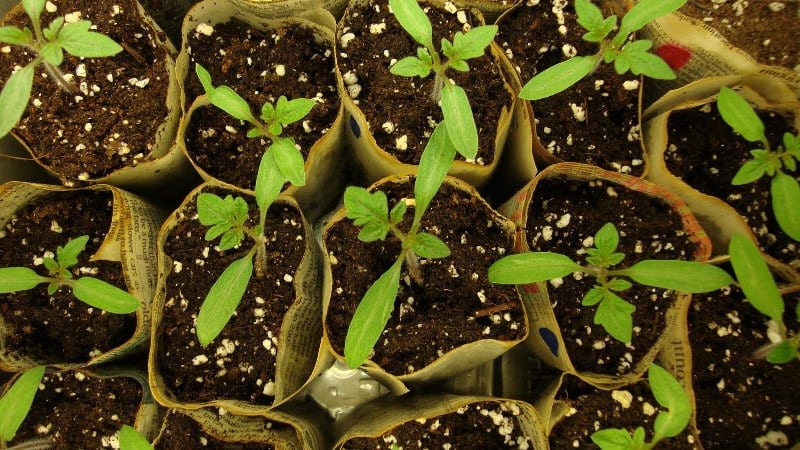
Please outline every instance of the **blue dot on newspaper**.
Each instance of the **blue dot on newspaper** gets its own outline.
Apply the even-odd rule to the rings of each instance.
[[[360,138],[360,127],[356,120],[353,116],[350,116],[349,121],[350,126],[352,131],[356,138]]]
[[[541,337],[555,357],[558,357],[558,350],[559,344],[556,336],[550,329],[546,328],[540,328],[539,333]]]

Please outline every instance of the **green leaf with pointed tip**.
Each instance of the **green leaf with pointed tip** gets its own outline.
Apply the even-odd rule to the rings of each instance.
[[[544,252],[532,252],[507,256],[493,263],[488,270],[488,278],[491,283],[502,284],[524,284],[545,281],[566,276],[577,271],[581,271],[582,267],[574,262],[567,256],[558,253]]]
[[[217,223],[207,230],[204,237],[205,241],[212,241],[230,229],[229,225],[225,223]]]
[[[33,82],[34,70],[31,65],[28,65],[13,73],[8,79],[0,92],[0,105],[2,105],[2,114],[0,114],[0,137],[7,135],[19,121],[23,115],[29,101]]]
[[[316,104],[314,100],[303,98],[298,98],[290,100],[287,100],[285,96],[280,96],[277,102],[275,110],[275,121],[285,126],[298,121],[304,118],[309,114]]]
[[[723,119],[730,127],[744,138],[750,142],[766,142],[765,132],[764,124],[750,105],[743,97],[730,88],[723,86],[720,91],[717,100],[717,105],[719,112]]]
[[[195,67],[195,72],[206,94],[214,91],[214,87],[212,81],[210,73],[200,64],[196,62]]]
[[[424,78],[428,76],[432,69],[432,65],[423,61],[417,57],[409,56],[410,57],[405,57],[398,61],[390,67],[390,72],[395,75],[406,77],[419,77]]]
[[[593,323],[603,326],[608,334],[619,341],[625,343],[631,342],[632,337],[633,321],[632,314],[635,310],[635,306],[610,291],[606,290],[603,299],[598,306],[593,319]]]
[[[268,132],[271,136],[278,137],[282,133],[283,129],[282,125],[276,122],[274,122],[268,126]]]
[[[52,282],[48,284],[47,291],[48,295],[53,295],[59,288],[60,287],[58,283],[56,282]]]
[[[407,204],[402,200],[397,202],[390,212],[390,222],[393,224],[398,224],[403,218],[407,210]]]
[[[598,62],[597,57],[591,56],[576,56],[548,68],[538,74],[528,81],[519,94],[521,98],[533,101],[549,97],[565,90],[582,79],[591,72],[596,66]]]
[[[54,19],[44,30],[42,30],[44,36],[47,41],[54,42],[58,39],[58,35],[61,29],[64,24],[65,20],[64,16],[59,16]]]
[[[577,17],[577,21],[582,27],[588,31],[597,31],[602,27],[604,18],[600,9],[588,0],[575,0],[574,6]]]
[[[106,282],[92,277],[83,277],[76,280],[72,287],[74,296],[90,306],[102,309],[109,313],[118,314],[126,314],[134,312],[140,305],[139,301],[128,292]]]
[[[414,222],[418,223],[442,184],[455,158],[456,150],[448,136],[447,125],[444,121],[437,125],[428,141],[420,159],[417,177],[414,184],[415,208]]]
[[[470,68],[467,62],[462,60],[451,61],[450,67],[455,70],[461,72],[467,72],[471,69]]]
[[[770,271],[758,248],[750,239],[741,234],[736,234],[731,237],[728,248],[732,267],[742,291],[755,309],[777,322],[782,322],[783,313],[785,308],[783,300]]]
[[[40,53],[47,63],[53,66],[59,66],[63,61],[63,52],[62,48],[59,44],[55,43],[47,43],[40,49]]]
[[[594,236],[594,246],[600,251],[602,255],[610,255],[616,251],[619,243],[619,234],[614,224],[609,222],[602,226]]]
[[[642,0],[637,3],[623,16],[618,34],[613,41],[615,45],[621,44],[627,37],[631,33],[639,30],[649,23],[667,14],[674,12],[685,4],[688,0]]]
[[[223,234],[218,245],[220,250],[228,250],[233,248],[240,244],[244,239],[244,234],[243,230],[239,229],[226,229]]]
[[[344,197],[344,203],[347,213],[347,217],[353,220],[356,226],[362,227],[359,237],[360,240],[367,242],[384,239],[389,232],[388,207],[388,201],[385,193],[378,191],[374,193],[369,193],[366,189],[354,186],[350,186],[345,190]]]
[[[645,444],[646,434],[645,430],[642,426],[638,426],[634,431],[633,436],[633,444],[641,446]]]
[[[60,268],[58,264],[55,260],[55,259],[49,257],[45,257],[44,259],[43,257],[43,264],[48,271],[52,276],[56,276],[60,270]]]
[[[135,429],[127,425],[123,425],[119,433],[119,445],[120,450],[153,450],[153,448],[149,442]]]
[[[77,22],[65,24],[58,34],[58,41],[67,52],[73,55],[86,58],[110,57],[119,53],[124,49],[110,37],[97,32],[89,31],[90,22],[85,20]]]
[[[619,271],[619,273],[629,277],[638,283],[648,286],[674,290],[681,292],[698,293],[710,292],[731,284],[733,280],[728,273],[718,267],[705,263],[693,261],[661,260],[643,260],[626,269]]]
[[[610,289],[617,292],[622,291],[628,290],[632,287],[632,283],[631,283],[626,280],[618,278],[613,278],[607,282],[607,287]]]
[[[585,306],[592,306],[600,303],[603,299],[605,291],[602,287],[594,286],[585,294],[582,300],[581,304]]]
[[[196,331],[199,342],[204,347],[214,340],[225,327],[238,306],[245,292],[252,275],[253,269],[252,255],[248,255],[232,262],[223,272],[212,286],[201,306],[196,322]]]
[[[47,0],[22,0],[22,4],[25,11],[33,22],[38,22]]]
[[[254,138],[259,137],[264,135],[263,131],[261,129],[257,128],[253,128],[249,130],[248,130],[246,134],[247,138]]]
[[[390,317],[398,291],[403,258],[401,257],[370,286],[358,306],[350,323],[345,340],[344,349],[344,355],[348,366],[354,369],[359,367],[367,359],[370,352],[378,340]]]
[[[261,119],[268,123],[271,123],[275,121],[276,114],[276,110],[274,106],[269,102],[265,102],[262,106],[261,111]]]
[[[629,70],[635,75],[644,75],[654,79],[662,79],[667,80],[676,78],[675,74],[666,62],[658,56],[647,51],[652,46],[652,42],[648,40],[639,40],[628,43],[624,46],[621,51],[614,53],[612,52],[615,70],[619,74],[623,74]]]
[[[648,370],[648,378],[653,395],[661,406],[668,409],[668,411],[659,411],[654,424],[655,435],[660,438],[677,436],[685,429],[691,419],[692,407],[690,400],[683,386],[665,369],[652,363]]]
[[[445,38],[441,38],[441,45],[440,43],[442,53],[446,58],[451,59],[455,59],[455,51],[452,42]]]
[[[590,42],[600,42],[604,40],[612,30],[616,27],[617,21],[617,17],[614,15],[604,19],[600,25],[596,30],[585,33],[582,37],[583,40]]]
[[[26,371],[19,376],[4,395],[0,399],[0,439],[5,442],[13,440],[18,430],[31,408],[33,401],[45,372],[45,366],[37,366]]]
[[[471,107],[465,91],[459,86],[446,82],[442,89],[440,105],[444,119],[447,125],[447,130],[450,140],[458,153],[469,159],[475,159],[478,151],[478,134]]]
[[[633,439],[626,429],[608,428],[594,432],[590,437],[592,441],[603,450],[631,450]]]
[[[418,255],[424,258],[433,259],[438,259],[448,257],[451,253],[448,245],[434,235],[424,232],[419,232],[414,238],[412,245],[412,250]]]
[[[279,168],[285,179],[289,180],[294,186],[301,186],[305,185],[305,162],[302,155],[291,138],[275,138],[268,151],[273,153],[273,156]]]
[[[773,177],[771,181],[771,200],[773,213],[781,229],[789,236],[796,241],[800,241],[800,214],[798,214],[798,205],[800,205],[800,186],[794,177],[786,174],[779,170]]]
[[[423,10],[419,5],[416,0],[390,0],[389,5],[396,19],[415,41],[428,48],[433,47],[432,42],[433,37],[432,32],[432,26],[430,21]]]
[[[257,174],[255,188],[254,190],[257,204],[262,214],[266,214],[268,208],[273,203],[280,193],[286,180],[278,165],[272,152],[267,151],[262,156]]]
[[[5,268],[0,268],[0,293],[12,293],[20,291],[32,289],[41,283],[48,281],[48,278],[39,276],[36,272],[28,268],[22,267],[7,267]]]
[[[33,40],[31,31],[27,28],[22,29],[11,26],[2,26],[0,29],[0,42],[15,45],[28,45],[32,44]]]
[[[791,344],[787,341],[783,341],[778,344],[767,354],[766,359],[770,364],[784,364],[792,361],[796,358],[800,358],[800,354],[798,354],[798,350],[791,346]]]
[[[784,132],[782,140],[783,146],[786,151],[795,152],[800,152],[800,134],[796,135],[796,136],[788,132]]]
[[[59,267],[66,269],[71,267],[78,263],[78,257],[84,250],[89,239],[89,235],[85,235],[69,240],[63,247],[59,246],[56,250],[56,257]]]
[[[456,32],[453,42],[454,59],[463,60],[477,58],[484,55],[486,47],[489,47],[498,31],[498,25],[484,25],[471,28],[467,33]]]
[[[228,194],[224,199],[214,194],[202,192],[196,197],[198,217],[202,225],[207,226],[211,226],[220,223],[228,224],[231,227],[239,227],[243,225],[247,217],[247,203],[240,197],[235,198]]]
[[[732,185],[740,185],[752,183],[762,177],[766,171],[765,165],[760,160],[749,160],[739,168],[731,182]]]
[[[224,84],[215,88],[211,92],[207,92],[207,96],[212,104],[234,118],[252,123],[257,122],[251,111],[247,102],[232,89]]]

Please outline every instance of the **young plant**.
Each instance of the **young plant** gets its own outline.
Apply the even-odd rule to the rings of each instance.
[[[119,433],[119,450],[153,450],[152,445],[134,428],[128,425],[123,425]]]
[[[6,443],[12,441],[22,423],[29,412],[39,385],[43,377],[45,370],[45,366],[37,366],[26,371],[18,378],[4,395],[0,399],[0,448],[6,448]]]
[[[22,0],[23,7],[31,21],[33,32],[28,26],[21,29],[13,26],[0,26],[0,42],[23,47],[35,53],[36,57],[24,67],[12,73],[0,92],[0,137],[5,136],[22,118],[31,94],[35,68],[41,64],[46,70],[48,74],[59,86],[68,91],[76,90],[58,69],[64,58],[64,52],[83,58],[110,57],[118,53],[124,49],[107,36],[90,30],[92,24],[88,20],[66,23],[63,16],[57,17],[44,29],[41,23],[41,16],[47,0]]]
[[[800,241],[800,215],[797,214],[796,207],[800,202],[800,186],[795,177],[784,171],[794,172],[800,159],[800,136],[785,132],[783,136],[783,144],[773,151],[766,137],[764,124],[747,101],[733,90],[723,86],[717,98],[717,107],[724,121],[736,132],[749,142],[759,142],[761,147],[750,151],[753,158],[742,165],[733,178],[730,184],[741,185],[754,182],[766,174],[771,178],[770,190],[773,213],[780,228],[794,240]]]
[[[372,193],[363,188],[350,186],[345,190],[344,202],[348,218],[353,219],[355,225],[361,227],[358,238],[365,243],[383,239],[390,233],[401,241],[401,251],[392,266],[377,279],[364,295],[353,316],[345,339],[344,354],[347,364],[352,368],[357,368],[366,360],[389,320],[398,291],[404,260],[407,264],[410,277],[418,284],[424,284],[418,258],[436,259],[448,257],[451,251],[444,242],[432,234],[420,231],[422,217],[442,183],[452,163],[456,150],[447,135],[447,122],[442,122],[435,129],[421,157],[414,189],[414,216],[408,232],[398,228],[407,211],[407,203],[401,199],[390,210],[386,194],[380,191]]]
[[[223,198],[211,193],[200,193],[197,198],[197,209],[200,223],[208,228],[204,239],[210,242],[220,237],[219,250],[227,250],[242,244],[246,235],[254,241],[247,255],[231,263],[214,283],[202,304],[197,319],[196,332],[201,345],[206,346],[221,332],[240,303],[255,268],[257,278],[264,276],[266,269],[266,237],[265,233],[266,213],[281,191],[286,181],[299,186],[305,184],[304,159],[291,137],[280,136],[285,126],[303,119],[315,105],[313,100],[304,98],[288,100],[282,95],[275,104],[265,103],[261,109],[260,120],[253,115],[247,102],[228,86],[213,86],[209,72],[197,63],[196,72],[211,103],[233,117],[248,123],[253,127],[246,133],[249,138],[268,138],[271,142],[261,158],[256,178],[255,197],[259,213],[258,225],[247,226],[248,206],[243,198],[229,195]]]
[[[648,370],[648,379],[652,393],[656,400],[666,411],[659,411],[654,423],[654,434],[651,440],[647,443],[645,430],[641,425],[631,434],[628,430],[613,428],[599,430],[590,436],[591,440],[603,450],[649,450],[655,447],[657,443],[666,438],[675,437],[683,431],[690,421],[692,412],[691,402],[682,385],[666,370],[653,363]]]
[[[713,265],[692,261],[666,260],[643,260],[627,268],[611,269],[623,261],[625,255],[617,251],[619,236],[617,229],[612,223],[606,223],[594,236],[594,247],[587,249],[586,265],[582,266],[565,255],[551,252],[531,252],[506,256],[489,267],[488,276],[490,282],[501,284],[528,284],[560,278],[576,273],[588,274],[596,278],[596,285],[585,294],[582,300],[584,306],[597,306],[593,323],[601,325],[613,338],[628,344],[632,338],[632,314],[636,309],[634,305],[622,298],[619,294],[633,287],[632,282],[620,277],[626,277],[642,285],[691,293],[709,292],[730,284],[733,280],[725,271]]]
[[[771,319],[772,323],[777,327],[777,335],[781,338],[778,342],[766,346],[759,351],[759,355],[765,355],[768,362],[775,364],[782,364],[800,358],[800,333],[790,337],[783,319],[785,304],[769,269],[756,245],[744,235],[737,234],[732,236],[729,245],[730,260],[740,288],[753,307],[760,312]],[[795,307],[795,318],[800,322],[800,301]]]
[[[645,39],[629,40],[630,35],[654,20],[678,9],[685,4],[688,0],[642,0],[635,4],[623,17],[616,34],[612,39],[608,36],[617,26],[617,17],[614,15],[604,18],[600,9],[588,0],[574,0],[578,23],[588,32],[583,35],[583,40],[600,44],[598,52],[590,56],[575,56],[546,69],[529,80],[518,95],[522,98],[532,100],[539,100],[556,94],[565,90],[591,73],[602,62],[609,64],[613,62],[615,71],[621,75],[629,71],[636,75],[642,74],[655,79],[675,79],[675,74],[666,62],[658,56],[649,52],[653,42]]]
[[[20,291],[33,289],[40,284],[48,283],[48,295],[53,295],[60,287],[65,286],[71,288],[75,297],[90,306],[102,309],[110,313],[119,314],[127,314],[135,311],[139,306],[139,301],[128,292],[106,282],[102,280],[87,276],[74,279],[71,269],[78,261],[79,255],[83,252],[90,236],[85,235],[68,241],[66,245],[57,247],[54,258],[49,256],[43,258],[43,264],[47,270],[49,276],[42,276],[30,268],[22,267],[14,267],[0,268],[0,293],[12,293]]]
[[[441,40],[441,53],[434,47],[431,22],[416,0],[390,0],[389,5],[396,19],[414,40],[423,46],[417,50],[417,56],[410,56],[402,58],[389,69],[391,73],[400,76],[426,78],[432,71],[435,77],[432,100],[440,105],[444,120],[447,124],[448,134],[458,152],[468,159],[475,159],[478,149],[478,134],[471,107],[465,91],[446,76],[448,69],[464,72],[470,71],[467,60],[480,57],[491,43],[498,29],[497,25],[477,26],[464,33],[457,31],[452,41],[445,38]]]

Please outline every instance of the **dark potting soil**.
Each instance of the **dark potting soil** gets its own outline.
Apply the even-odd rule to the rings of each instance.
[[[162,431],[161,436],[154,448],[158,450],[184,450],[200,448],[210,450],[274,450],[275,446],[265,443],[255,443],[227,442],[214,437],[203,430],[199,423],[188,416],[172,411],[168,414],[166,428]]]
[[[43,379],[37,392],[31,409],[11,444],[20,444],[29,440],[51,441],[51,446],[47,447],[56,450],[73,450],[77,449],[96,450],[112,448],[112,443],[118,443],[118,433],[123,424],[133,426],[136,414],[142,403],[143,389],[139,382],[132,378],[120,376],[109,378],[99,378],[80,371],[66,371],[64,372],[48,372]]]
[[[401,424],[374,438],[356,438],[348,440],[339,449],[345,450],[391,449],[394,444],[400,448],[486,449],[515,448],[529,448],[532,442],[530,437],[523,434],[516,418],[521,412],[518,406],[509,402],[479,402],[462,407],[454,412],[430,418],[422,418]]]
[[[757,311],[745,298],[739,288],[732,287],[694,298],[688,314],[689,334],[692,356],[692,379],[696,403],[697,424],[703,446],[708,450],[736,448],[749,449],[776,448],[788,448],[800,443],[800,391],[794,380],[800,365],[798,359],[784,365],[773,365],[754,354],[761,348],[771,343],[768,318]],[[798,332],[798,323],[793,316],[799,297],[795,294],[784,296],[787,311],[783,319],[792,335]]]
[[[631,74],[617,75],[612,65],[601,64],[595,72],[565,91],[550,97],[532,102],[538,137],[547,151],[561,160],[593,164],[605,169],[640,176],[644,173],[644,164],[638,111],[639,105],[640,78]],[[496,40],[503,48],[524,84],[538,73],[575,55],[590,55],[597,52],[597,44],[582,40],[582,36],[586,31],[577,23],[573,2],[544,0],[539,2],[523,2],[500,22],[500,32]],[[536,161],[547,164],[553,161]],[[606,16],[612,13],[604,10]],[[599,5],[603,2],[592,1]]]
[[[613,222],[620,235],[618,251],[627,256],[616,268],[628,267],[643,259],[691,259],[696,247],[687,237],[679,216],[662,200],[616,185],[601,181],[572,181],[554,178],[540,180],[536,188],[527,219],[526,237],[532,251],[546,251],[564,254],[580,264],[585,264],[586,249],[594,246],[593,237],[606,222]],[[634,305],[632,342],[624,344],[611,337],[602,326],[592,323],[597,307],[580,305],[582,298],[595,284],[594,278],[583,273],[548,282],[548,292],[570,358],[577,370],[613,375],[622,375],[630,372],[655,343],[667,326],[666,313],[675,301],[675,292],[636,284],[630,289],[619,293],[621,297]]]
[[[644,381],[628,385],[615,390],[600,390],[572,376],[567,375],[555,399],[564,402],[569,406],[568,412],[554,427],[549,436],[550,448],[554,450],[581,449],[600,449],[589,437],[597,430],[609,428],[622,428],[631,433],[640,425],[646,430],[647,442],[652,439],[654,431],[654,423],[659,411],[665,411],[657,402]],[[660,441],[655,448],[659,450],[690,450],[699,448],[688,427],[677,436]]]
[[[380,147],[403,163],[419,164],[421,154],[435,125],[442,120],[441,110],[431,98],[435,78],[432,74],[423,79],[394,76],[388,69],[396,60],[415,55],[420,45],[414,41],[389,12],[388,3],[384,1],[370,1],[369,7],[354,8],[341,21],[337,61],[350,96],[366,116],[371,133]],[[511,109],[512,95],[504,86],[502,72],[487,49],[482,57],[468,60],[470,71],[465,73],[449,70],[447,75],[466,91],[478,130],[479,148],[475,163],[479,165],[489,165],[494,161],[495,139],[498,122],[503,108]],[[464,31],[467,26],[479,26],[478,21],[464,10],[452,13],[431,7],[424,7],[433,25],[433,41],[437,47],[443,37],[452,40],[457,31]]]
[[[396,375],[410,374],[425,367],[444,354],[460,346],[482,339],[509,341],[520,339],[526,331],[521,302],[513,286],[490,285],[487,279],[487,268],[513,247],[513,238],[503,231],[497,216],[475,198],[448,185],[443,185],[423,217],[421,230],[436,235],[448,245],[452,253],[450,257],[433,260],[420,259],[425,286],[420,286],[412,281],[404,268],[392,315],[370,359],[387,371]],[[343,219],[331,227],[325,236],[325,243],[332,266],[333,281],[331,298],[326,320],[328,335],[336,352],[342,354],[347,330],[356,308],[364,294],[376,279],[393,264],[400,251],[400,241],[392,235],[383,241],[365,243],[358,240],[359,229],[348,219]],[[388,197],[390,206],[404,198],[414,198],[410,184],[388,184],[380,188]],[[414,208],[409,206],[405,218],[399,226],[401,230],[409,230]]]
[[[210,72],[215,86],[227,85],[248,101],[254,114],[260,115],[261,106],[268,101],[274,104],[282,94],[288,99],[305,98],[314,99],[317,103],[306,118],[287,126],[280,135],[294,138],[306,158],[314,143],[330,130],[337,116],[340,104],[337,88],[332,43],[319,42],[311,29],[295,25],[264,32],[252,28],[236,20],[212,26],[203,24],[189,34],[188,42],[190,55],[189,71],[185,85],[187,109],[195,97],[204,93],[194,71],[197,61]],[[252,126],[231,117],[218,108],[209,105],[194,111],[186,133],[185,142],[193,160],[208,173],[216,178],[239,187],[253,189],[260,160],[270,142],[269,138],[247,139],[246,134]]]
[[[28,354],[52,363],[85,362],[93,357],[117,347],[132,337],[136,324],[135,314],[121,315],[108,313],[89,306],[75,298],[69,288],[62,287],[52,295],[47,294],[47,284],[42,284],[31,290],[0,295],[0,310],[8,330],[5,340],[6,351],[15,354]],[[59,246],[63,246],[71,239],[87,234],[90,238],[76,265],[71,270],[74,278],[88,275],[108,282],[123,289],[125,285],[120,262],[90,261],[90,257],[97,251],[111,225],[112,197],[111,192],[77,191],[50,194],[20,209],[4,228],[0,240],[0,267],[27,266],[45,277],[48,273],[42,262],[43,255],[53,255]]]
[[[90,20],[98,31],[111,37],[126,49],[111,58],[82,59],[66,54],[60,69],[72,84],[75,92],[68,92],[55,84],[43,66],[37,67],[31,99],[26,112],[15,132],[32,150],[41,162],[60,174],[66,183],[99,178],[125,166],[132,166],[148,159],[156,144],[155,133],[168,114],[166,103],[168,77],[165,62],[168,57],[167,51],[155,43],[156,36],[166,37],[140,20],[135,0],[101,2],[86,0],[59,1],[56,12],[43,12],[42,22],[48,24],[59,15]],[[0,54],[0,83],[4,84],[16,65],[23,66],[33,59],[33,54],[14,46],[8,46]],[[29,26],[29,20],[25,14],[7,20],[16,26]]]
[[[715,104],[672,112],[668,121],[669,145],[663,157],[670,172],[700,192],[719,198],[733,207],[748,223],[764,252],[786,263],[797,266],[800,262],[800,249],[795,241],[782,232],[775,219],[770,200],[770,178],[765,175],[754,183],[736,186],[730,183],[741,166],[753,157],[749,151],[761,145],[750,143],[740,136],[736,135],[720,116]],[[759,111],[759,116],[765,124],[766,135],[773,149],[782,143],[783,132],[796,133],[792,118],[780,116],[773,112]]]
[[[224,399],[234,399],[267,405],[273,403],[277,348],[283,318],[295,299],[294,276],[305,251],[306,242],[301,213],[283,203],[273,204],[268,210],[265,228],[267,232],[267,271],[260,279],[254,273],[236,313],[217,338],[205,348],[201,347],[195,333],[195,320],[203,300],[218,277],[231,262],[246,255],[253,242],[247,237],[237,249],[217,251],[218,239],[210,243],[203,238],[207,230],[197,219],[195,202],[191,202],[186,208],[178,223],[166,239],[163,250],[173,261],[167,280],[163,320],[160,326],[157,364],[170,392],[181,401],[196,403]],[[250,208],[250,218],[247,225],[253,227],[258,221],[257,208],[253,199],[247,198]],[[210,191],[224,197],[229,191]]]
[[[800,45],[795,34],[784,31],[796,28],[798,21],[798,7],[796,2],[759,0],[751,1],[729,0],[694,0],[687,2],[679,11],[695,18],[715,28],[730,42],[750,54],[760,63],[780,66],[796,70],[800,64]]]

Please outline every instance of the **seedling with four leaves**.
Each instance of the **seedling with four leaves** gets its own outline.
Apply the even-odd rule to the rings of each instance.
[[[583,296],[582,306],[597,306],[593,322],[600,325],[614,338],[624,343],[630,343],[632,338],[634,305],[621,297],[621,293],[631,288],[633,283],[621,277],[629,278],[640,285],[691,293],[709,292],[730,284],[733,280],[727,272],[713,265],[694,261],[670,260],[642,260],[627,268],[611,269],[623,261],[625,254],[618,252],[619,234],[615,226],[609,221],[594,235],[594,247],[587,249],[586,265],[582,266],[565,255],[552,252],[532,252],[510,255],[498,260],[489,268],[488,277],[490,282],[501,284],[530,284],[560,278],[577,273],[587,274],[594,277],[597,284]]]
[[[106,35],[90,30],[93,24],[88,20],[66,23],[63,16],[57,17],[46,28],[42,28],[41,16],[47,0],[22,0],[23,7],[31,21],[33,32],[28,26],[21,29],[13,26],[0,26],[0,42],[24,47],[37,55],[29,64],[12,73],[0,92],[0,137],[7,135],[23,116],[31,94],[36,67],[41,64],[46,70],[50,78],[66,91],[76,90],[64,77],[58,68],[62,64],[65,52],[78,57],[86,58],[109,57],[121,52],[123,48]]]
[[[275,104],[265,103],[261,109],[260,120],[253,115],[247,102],[228,86],[213,86],[209,72],[197,63],[196,72],[210,102],[233,117],[253,125],[247,133],[248,138],[268,138],[270,143],[260,161],[255,186],[255,198],[259,213],[258,225],[247,226],[248,206],[243,198],[230,195],[223,198],[211,193],[201,192],[197,197],[197,211],[201,224],[209,228],[204,236],[208,242],[220,238],[218,247],[221,251],[231,249],[243,243],[246,234],[253,242],[250,251],[243,257],[232,262],[214,283],[202,304],[197,318],[196,331],[200,343],[205,347],[222,331],[239,304],[255,269],[257,278],[264,276],[266,269],[266,237],[265,232],[266,214],[271,204],[275,201],[287,181],[299,186],[305,184],[304,158],[291,138],[281,136],[284,127],[302,119],[309,113],[315,104],[313,100],[304,98],[288,100],[282,95]]]
[[[21,374],[4,395],[0,399],[0,448],[6,449],[6,443],[13,440],[19,428],[30,411],[34,398],[45,371],[45,366],[37,366],[26,371]]]
[[[141,303],[128,292],[97,278],[86,276],[74,280],[71,268],[77,264],[79,256],[85,249],[89,236],[85,235],[68,241],[66,245],[57,247],[55,257],[45,256],[42,261],[50,276],[42,276],[30,268],[24,267],[14,267],[0,268],[0,293],[12,293],[20,291],[33,289],[40,284],[48,283],[47,293],[52,296],[60,287],[65,286],[71,288],[75,297],[90,306],[102,309],[110,313],[121,314],[127,314],[135,311]]]
[[[629,71],[636,75],[643,75],[655,79],[674,79],[676,75],[665,61],[658,56],[649,52],[652,46],[652,41],[644,39],[630,40],[631,34],[639,30],[652,21],[676,10],[685,4],[688,0],[642,0],[635,4],[623,17],[616,34],[613,38],[608,37],[617,26],[617,17],[614,15],[604,18],[600,9],[588,0],[574,0],[578,23],[588,31],[583,36],[583,40],[600,44],[598,52],[590,56],[575,56],[550,67],[535,75],[522,89],[519,96],[528,100],[539,100],[556,94],[567,89],[594,71],[601,62],[614,63],[615,71],[621,75]]]
[[[724,121],[736,132],[749,142],[761,143],[761,147],[750,151],[753,159],[746,162],[737,172],[731,182],[734,186],[752,183],[766,175],[771,177],[770,188],[772,210],[778,224],[783,231],[794,240],[800,241],[800,216],[797,212],[797,206],[800,202],[800,187],[795,176],[785,173],[795,171],[800,160],[800,134],[794,135],[788,131],[783,134],[782,143],[773,151],[765,134],[765,127],[763,122],[744,98],[729,87],[722,87],[717,99],[717,107]]]
[[[648,379],[651,391],[659,405],[667,411],[660,410],[654,422],[654,434],[650,442],[646,441],[646,432],[643,426],[637,427],[632,434],[628,430],[615,428],[602,429],[593,433],[590,439],[603,450],[649,450],[655,447],[663,439],[677,436],[685,429],[691,419],[692,407],[690,400],[683,387],[668,371],[653,363],[648,370]]]

